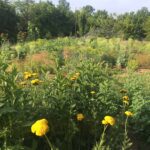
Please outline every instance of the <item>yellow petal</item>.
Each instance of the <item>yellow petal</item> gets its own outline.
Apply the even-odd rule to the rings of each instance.
[[[107,125],[109,123],[105,120],[102,120],[102,124]]]
[[[78,113],[80,114],[77,114],[77,119],[78,121],[82,121],[84,119],[84,115],[82,113]]]
[[[48,121],[45,119],[40,119],[42,120],[37,120],[31,127],[31,132],[36,134],[38,136],[42,136],[46,134],[49,130]]]
[[[125,115],[129,117],[129,116],[133,116],[133,113],[129,111],[127,111],[126,110]]]
[[[113,126],[115,123],[115,119],[111,116],[105,116],[104,119],[106,121],[111,125]]]

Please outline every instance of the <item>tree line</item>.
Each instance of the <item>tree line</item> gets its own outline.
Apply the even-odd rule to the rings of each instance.
[[[50,1],[42,1],[36,2],[32,0],[18,0],[14,1],[4,0],[0,0],[0,41],[7,39],[13,42],[24,40],[35,40],[38,38],[52,38],[60,36],[78,36],[78,37],[87,35],[103,37],[107,38],[116,37],[120,37],[124,39],[133,38],[133,39],[144,40],[142,39],[150,40],[150,13],[148,9],[144,7],[139,10],[135,12],[130,12],[118,15],[114,13],[115,14],[110,14],[105,10],[98,10],[96,11],[93,7],[89,5],[85,6],[78,10],[72,11],[69,4],[66,0],[59,0],[57,7]]]

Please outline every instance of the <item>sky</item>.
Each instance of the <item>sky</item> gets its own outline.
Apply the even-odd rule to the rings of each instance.
[[[73,11],[74,10],[82,8],[84,6],[89,5],[93,6],[96,10],[104,10],[104,9],[108,11],[110,13],[115,13],[120,14],[125,12],[136,11],[139,9],[143,8],[141,7],[147,7],[150,11],[150,0],[68,0],[66,1],[70,3],[70,6]],[[49,0],[51,1],[55,4],[57,5],[59,0]]]

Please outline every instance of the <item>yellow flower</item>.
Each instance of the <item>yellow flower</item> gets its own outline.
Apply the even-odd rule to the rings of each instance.
[[[84,116],[82,113],[78,113],[80,114],[77,114],[77,119],[78,121],[82,121],[85,117]]]
[[[32,74],[29,72],[24,72],[24,79],[28,79],[32,77]]]
[[[125,100],[122,102],[127,105],[129,105],[129,101]]]
[[[89,92],[92,94],[93,94],[97,93],[94,91]]]
[[[24,73],[24,79],[28,79],[32,77],[37,77],[39,75],[37,73],[25,72]]]
[[[32,75],[33,77],[37,77],[39,75],[36,73],[32,73]]]
[[[78,72],[74,74],[76,75],[74,76],[78,76],[77,77],[81,74]]]
[[[33,79],[35,80],[31,80],[31,84],[36,85],[37,85],[42,82],[43,81],[41,81],[38,79]]]
[[[78,72],[76,73],[74,73],[76,74],[69,79],[73,81],[75,80],[79,77],[80,73]]]
[[[129,101],[129,97],[127,96],[123,96],[123,101]]]
[[[133,114],[133,113],[129,111],[127,111],[126,110],[125,115],[129,117],[134,115]]]
[[[78,79],[74,76],[69,79],[73,81],[75,80]]]
[[[31,73],[29,72],[24,72],[24,75]]]
[[[102,124],[107,125],[109,123],[105,120],[102,120]]]
[[[46,134],[49,130],[48,121],[46,119],[42,119],[37,121],[31,126],[31,132],[36,134],[38,136],[42,136]]]
[[[115,119],[111,116],[105,116],[104,119],[107,123],[108,125],[109,123],[112,127],[115,123]]]
[[[27,85],[26,81],[22,81],[21,83],[20,81],[20,85]]]

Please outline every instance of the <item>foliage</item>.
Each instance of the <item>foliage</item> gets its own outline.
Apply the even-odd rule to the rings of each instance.
[[[126,78],[125,82],[126,84],[124,86],[128,91],[132,101],[131,102],[131,107],[134,113],[135,113],[134,122],[135,125],[134,130],[135,133],[142,134],[143,139],[147,140],[149,143],[149,136],[148,136],[145,134],[149,132],[148,124],[149,126],[149,123],[148,116],[150,112],[149,109],[149,98],[150,96],[148,91],[149,87],[149,86],[148,82],[150,78],[149,74],[146,74],[137,76],[137,75],[133,73],[127,78]],[[139,118],[143,117],[142,118],[142,119]],[[143,145],[144,147],[144,144]]]
[[[8,2],[9,1],[6,1],[0,0],[0,45],[2,41],[3,42],[2,34],[5,35],[7,35],[9,39],[13,41],[13,43],[16,39],[17,29],[18,16],[16,14],[14,7],[11,6]]]
[[[128,60],[127,68],[129,72],[132,71],[130,72],[135,71],[138,69],[138,62],[135,60],[130,60],[129,62]]]
[[[24,40],[34,40],[40,38],[51,38],[61,36],[88,36],[88,35],[92,36],[109,38],[116,37],[127,39],[129,38],[141,40],[145,39],[149,40],[149,21],[150,13],[148,9],[144,7],[139,10],[135,12],[131,12],[118,15],[114,14],[110,14],[105,10],[99,10],[95,11],[94,7],[87,5],[78,10],[74,12],[70,9],[70,4],[65,0],[60,0],[56,7],[52,2],[46,1],[41,1],[37,2],[32,0],[21,0],[23,1],[18,0],[11,2],[0,0],[0,20],[2,21],[0,27],[0,33],[7,34],[10,41],[13,42],[17,40],[17,36],[22,35],[19,33],[25,33],[28,38],[24,38]]]
[[[49,131],[47,135],[52,145],[62,150],[88,150],[101,148],[114,150],[128,147],[132,149],[131,143],[136,145],[135,141],[143,141],[143,143],[138,145],[141,149],[147,149],[146,144],[149,143],[149,117],[149,82],[150,78],[148,73],[141,75],[134,71],[125,73],[126,77],[116,69],[116,64],[120,58],[124,58],[122,64],[126,65],[132,63],[132,58],[138,54],[148,54],[147,48],[150,42],[141,42],[134,40],[123,41],[118,38],[107,39],[101,38],[70,38],[66,37],[49,40],[39,39],[35,41],[25,42],[21,42],[16,45],[10,45],[10,43],[3,43],[0,53],[0,147],[3,149],[19,149],[32,150],[39,149],[48,150],[48,145],[43,137],[37,137],[31,133],[31,125],[37,120],[44,118],[48,119]],[[111,115],[116,119],[116,123],[113,127],[108,126],[101,143],[101,136],[103,132],[103,126],[101,122],[105,115]],[[133,112],[133,116],[128,122],[128,132],[124,132],[125,118],[124,111],[129,111]],[[107,59],[103,59],[104,54],[108,56]],[[110,58],[113,58],[114,64],[112,63]],[[17,57],[11,57],[13,53]],[[123,96],[125,100],[121,100]],[[136,51],[139,48],[143,49]],[[137,138],[134,141],[133,137]],[[32,63],[36,60],[36,63]],[[103,61],[105,61],[105,66]]]

